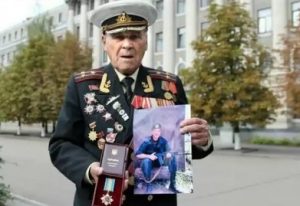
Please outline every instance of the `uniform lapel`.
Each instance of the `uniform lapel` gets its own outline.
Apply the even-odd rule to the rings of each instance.
[[[101,80],[99,93],[96,96],[97,100],[102,103],[106,111],[111,114],[111,119],[108,121],[105,120],[104,124],[105,123],[104,127],[109,128],[113,128],[117,134],[115,143],[124,143],[128,137],[130,132],[130,125],[132,121],[131,115],[131,109],[128,105],[124,95],[124,92],[116,73],[111,65],[109,65],[104,68],[104,76],[103,74],[104,79]],[[122,129],[121,131],[117,131],[116,125],[121,125]],[[103,121],[103,116],[98,117]]]

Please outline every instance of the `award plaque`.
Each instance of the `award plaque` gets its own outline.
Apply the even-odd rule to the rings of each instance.
[[[99,177],[95,187],[93,201],[92,206],[120,206],[122,203],[122,196],[124,180],[125,170],[127,159],[128,151],[128,147],[124,145],[112,144],[106,143],[102,152],[101,160],[100,165],[103,169],[103,173]]]

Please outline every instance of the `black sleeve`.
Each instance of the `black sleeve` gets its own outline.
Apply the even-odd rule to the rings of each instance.
[[[84,132],[85,126],[79,99],[77,86],[73,77],[69,81],[65,97],[64,103],[60,112],[57,125],[56,130],[49,143],[49,151],[51,160],[55,167],[78,186],[83,183],[86,171],[89,165],[93,162],[97,161],[84,147]]]

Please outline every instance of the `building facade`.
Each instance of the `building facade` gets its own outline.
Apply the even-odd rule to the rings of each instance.
[[[149,28],[148,39],[148,48],[143,63],[145,65],[177,74],[180,69],[190,66],[195,54],[191,46],[191,42],[196,39],[209,24],[206,17],[208,7],[212,0],[143,0],[151,3],[158,9],[158,19],[154,25]],[[81,42],[88,44],[93,50],[93,68],[97,68],[108,63],[108,59],[100,43],[100,29],[88,23],[88,17],[93,10],[98,6],[113,0],[66,0],[64,5],[58,7],[47,12],[47,15],[53,19],[53,32],[56,38],[62,38],[67,30],[76,34]],[[300,0],[239,0],[249,12],[251,16],[257,23],[257,32],[259,36],[259,41],[271,50],[282,48],[281,35],[287,32],[287,26],[290,21],[293,26],[299,26]],[[19,44],[26,43],[26,27],[33,19],[28,19],[23,22],[8,29],[0,33],[0,66],[4,67],[8,65],[16,53]],[[283,80],[283,71],[281,68],[281,60],[279,56],[275,56],[272,68],[270,68],[268,83],[275,93],[279,98],[285,96],[278,86]],[[295,126],[298,122],[297,119],[289,118],[288,115],[282,114],[287,108],[283,107],[278,112],[277,121],[269,127],[278,128],[287,128]],[[224,4],[228,0],[214,0],[218,4]]]

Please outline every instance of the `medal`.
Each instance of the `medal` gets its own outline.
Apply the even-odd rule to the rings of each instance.
[[[97,145],[100,150],[103,150],[104,148],[105,143],[105,139],[103,138],[99,138],[97,142]]]
[[[89,134],[89,138],[91,141],[95,141],[97,138],[97,133],[94,131],[90,131]]]
[[[94,130],[96,127],[96,122],[93,122],[89,124],[89,127],[93,130],[89,132],[88,136],[91,141],[95,141],[97,138],[97,134]]]
[[[121,132],[123,129],[123,125],[122,125],[117,122],[115,122],[114,125],[115,129],[117,132]]]
[[[95,98],[95,93],[88,93],[84,95],[84,98],[87,104],[92,104],[93,102],[97,102],[97,100]]]
[[[103,191],[107,191],[107,193],[102,195],[101,199],[102,203],[106,206],[109,205],[111,205],[113,201],[113,199],[111,195],[109,195],[109,192],[113,192],[114,190],[115,183],[115,179],[111,178],[107,178],[106,177],[104,186]]]
[[[111,114],[107,112],[102,116],[106,119],[104,120],[107,121],[111,119],[112,119]]]
[[[100,113],[104,112],[105,109],[103,105],[102,104],[98,104],[96,107],[96,111]]]
[[[166,92],[165,91],[164,96],[167,100],[171,100],[173,97],[171,93],[170,92]]]
[[[107,134],[105,140],[106,138],[106,141],[110,143],[114,143],[116,138],[117,133],[111,133],[113,132]]]
[[[92,105],[87,105],[84,109],[85,113],[86,113],[90,115],[92,114],[94,110],[94,106]]]

